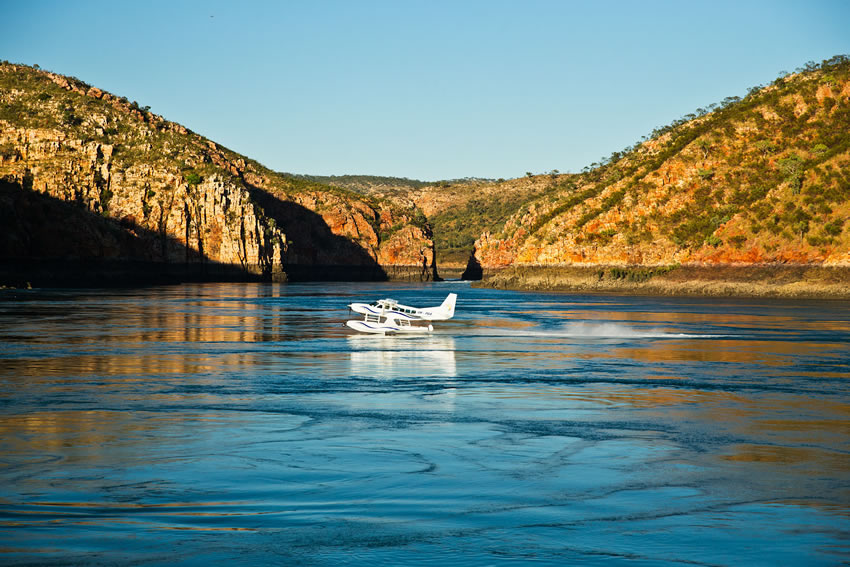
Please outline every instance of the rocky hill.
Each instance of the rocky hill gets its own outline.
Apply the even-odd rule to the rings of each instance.
[[[501,228],[512,214],[525,202],[550,192],[566,177],[554,171],[544,176],[529,176],[509,181],[471,178],[427,182],[402,178],[355,175],[303,178],[329,183],[369,196],[391,201],[403,209],[408,209],[432,227],[440,274],[445,277],[459,277],[465,273],[469,278],[476,275],[467,271],[475,240],[484,232]]]
[[[561,177],[555,188],[523,204],[502,226],[483,232],[475,243],[475,259],[486,273],[510,266],[525,269],[540,266],[617,266],[662,267],[720,265],[761,265],[850,266],[850,58],[841,55],[818,65],[812,64],[767,86],[753,88],[745,98],[732,97],[656,130],[651,136],[575,176]]]
[[[74,266],[140,263],[139,274],[158,270],[175,274],[254,276],[276,279],[367,279],[400,278],[431,279],[437,276],[431,230],[423,217],[390,201],[276,173],[134,103],[75,79],[26,66],[2,63],[0,69],[0,194],[5,225],[0,237],[1,276],[22,278],[35,266]],[[61,277],[54,268],[34,274]]]
[[[745,98],[732,97],[680,119],[577,174],[548,173],[509,180],[468,179],[433,182],[374,176],[311,177],[274,172],[134,103],[71,78],[20,65],[0,63],[0,255],[0,281],[31,272],[36,265],[70,273],[81,267],[118,263],[132,281],[141,274],[168,272],[178,277],[263,277],[273,279],[331,279],[436,278],[438,258],[445,277],[503,274],[492,285],[556,287],[559,273],[583,289],[643,285],[647,280],[677,282],[719,274],[744,274],[740,270],[704,271],[702,267],[769,266],[757,273],[776,280],[776,266],[790,266],[786,279],[817,277],[826,286],[847,283],[828,268],[850,266],[850,59],[839,56],[751,90]]]

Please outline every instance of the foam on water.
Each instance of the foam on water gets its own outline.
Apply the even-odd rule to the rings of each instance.
[[[724,334],[713,334],[668,332],[656,329],[639,329],[625,324],[609,322],[569,322],[554,326],[548,326],[538,325],[522,329],[510,328],[494,328],[490,327],[472,330],[470,334],[505,337],[512,337],[584,339],[704,339],[722,338],[731,336]]]

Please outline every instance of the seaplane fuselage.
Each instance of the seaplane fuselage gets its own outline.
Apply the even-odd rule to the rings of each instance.
[[[348,306],[351,310],[364,316],[363,320],[351,320],[346,322],[348,327],[361,332],[385,334],[404,333],[425,333],[433,331],[432,325],[421,325],[411,324],[420,321],[429,321],[446,320],[453,317],[457,295],[451,292],[440,306],[427,308],[417,308],[400,304],[396,301],[391,299],[383,299],[370,303],[353,303]]]
[[[372,315],[411,320],[426,320],[430,321],[447,320],[453,317],[457,294],[451,292],[440,306],[425,308],[417,308],[400,304],[392,299],[383,299],[370,303],[352,303],[348,307],[357,314]]]

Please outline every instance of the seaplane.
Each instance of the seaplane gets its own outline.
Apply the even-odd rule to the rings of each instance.
[[[350,310],[365,317],[361,320],[350,320],[346,322],[347,326],[359,332],[385,334],[431,333],[434,327],[429,322],[426,326],[420,322],[447,320],[453,318],[457,297],[457,293],[450,293],[440,306],[435,307],[419,308],[403,305],[392,299],[381,299],[371,303],[352,303],[348,306]]]

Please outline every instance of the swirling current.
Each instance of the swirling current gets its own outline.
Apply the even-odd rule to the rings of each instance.
[[[0,306],[0,564],[337,565],[837,565],[850,559],[850,302],[684,298],[526,293],[472,288],[460,281],[428,284],[202,284],[114,290],[1,290]],[[426,336],[360,336],[344,326],[350,302],[392,297],[410,306],[438,305],[449,291],[458,293],[457,315]]]

